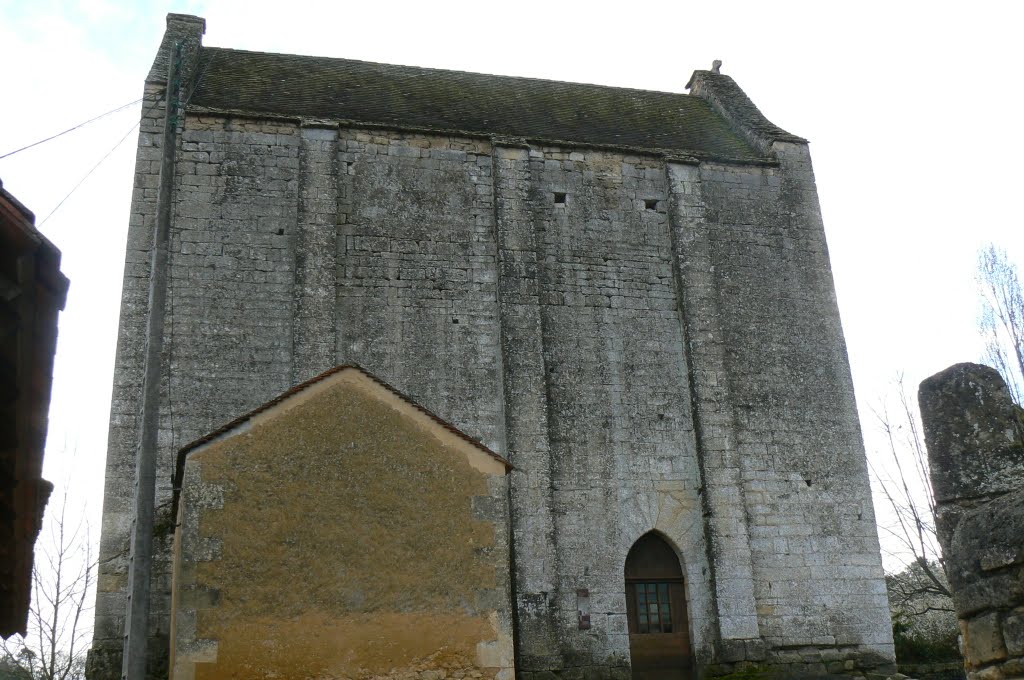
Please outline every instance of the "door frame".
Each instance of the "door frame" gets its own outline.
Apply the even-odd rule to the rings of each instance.
[[[671,669],[676,668],[680,671],[678,677],[695,677],[696,661],[694,652],[688,599],[686,589],[687,583],[683,561],[671,541],[658,531],[649,531],[640,536],[633,544],[627,553],[623,571],[626,601],[627,626],[629,640],[631,664],[635,653],[637,642],[651,636],[648,641],[656,647],[661,645],[655,640],[662,635],[666,650],[677,644],[682,657],[687,661],[676,667],[670,665],[662,672],[671,673]],[[672,632],[662,633],[640,632],[638,622],[636,583],[656,583],[669,585],[669,608],[672,618]],[[638,548],[645,552],[637,554]],[[668,655],[666,661],[672,658]]]

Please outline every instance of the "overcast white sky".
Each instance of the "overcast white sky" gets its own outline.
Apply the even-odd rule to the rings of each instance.
[[[990,241],[1006,248],[1018,262],[1024,261],[1021,210],[1024,135],[1020,134],[1023,4],[1014,2],[725,2],[467,2],[171,0],[165,4],[119,0],[0,0],[0,63],[4,103],[0,108],[0,155],[138,98],[170,10],[207,18],[206,45],[264,51],[298,53],[681,92],[693,69],[706,68],[717,58],[773,123],[810,140],[847,341],[870,452],[879,448],[867,407],[878,400],[897,371],[905,371],[911,385],[953,363],[980,358],[973,274],[977,248]],[[68,481],[76,498],[87,501],[90,516],[99,516],[121,276],[136,141],[134,130],[40,229],[64,252],[63,271],[72,279],[67,308],[62,315],[45,474],[58,484]],[[139,119],[137,106],[47,144],[0,161],[0,180],[42,220]]]

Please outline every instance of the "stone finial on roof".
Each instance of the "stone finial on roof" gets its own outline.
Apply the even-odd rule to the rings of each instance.
[[[748,143],[764,155],[771,157],[773,145],[777,142],[807,144],[806,140],[791,134],[768,121],[731,77],[720,72],[721,60],[714,60],[711,70],[698,70],[694,72],[686,86],[690,91],[690,95],[707,101],[716,112],[729,122],[732,128]]]

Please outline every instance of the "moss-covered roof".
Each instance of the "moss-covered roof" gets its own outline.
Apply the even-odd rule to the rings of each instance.
[[[265,115],[336,120],[409,129],[419,129],[521,137],[533,141],[554,141],[588,145],[628,147],[721,159],[758,160],[764,157],[747,144],[707,102],[691,95],[390,65],[342,59],[262,53],[219,48],[202,48],[191,107]]]

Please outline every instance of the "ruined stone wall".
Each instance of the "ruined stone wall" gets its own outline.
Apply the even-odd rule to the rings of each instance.
[[[921,383],[919,396],[936,504],[936,525],[961,630],[965,666],[970,680],[997,680],[1024,677],[1024,466],[1024,413],[1013,402],[1004,381],[994,369],[976,364],[956,364]]]

